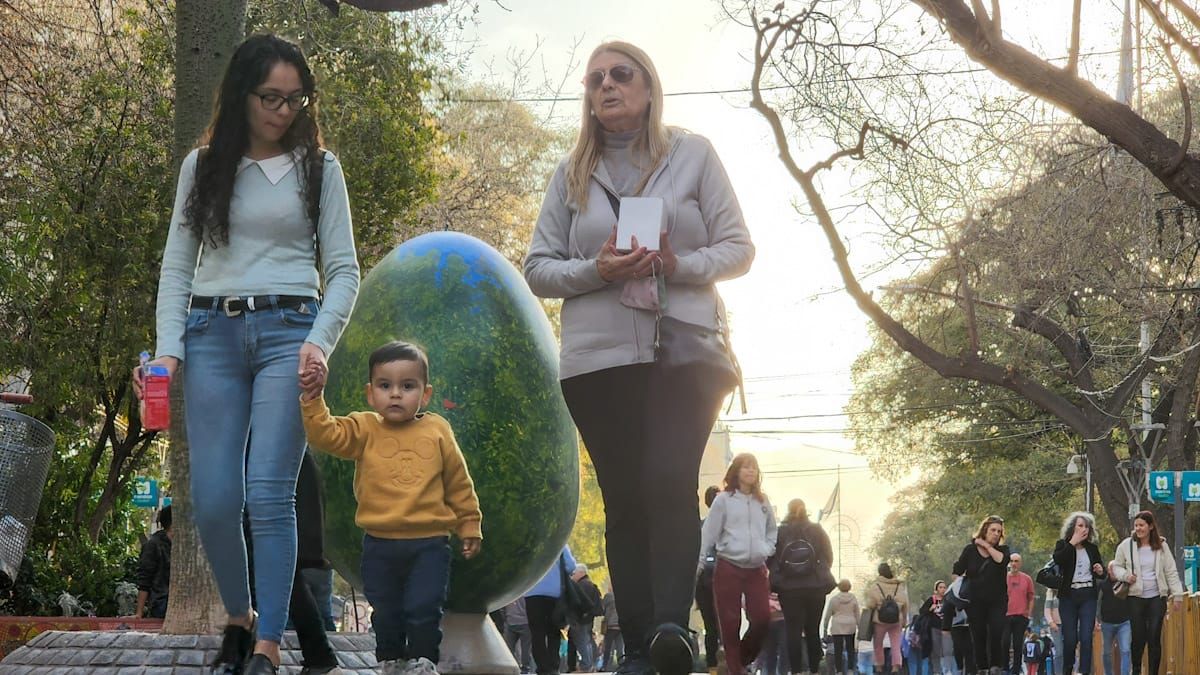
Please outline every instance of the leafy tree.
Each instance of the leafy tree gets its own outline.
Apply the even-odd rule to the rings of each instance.
[[[866,7],[815,2],[794,11],[784,4],[740,3],[743,19],[756,33],[751,105],[771,126],[781,158],[826,237],[846,290],[887,339],[943,379],[967,382],[967,389],[997,399],[1001,390],[1024,401],[1026,422],[1034,409],[1071,433],[1090,462],[1103,509],[1117,531],[1127,531],[1129,507],[1140,502],[1145,470],[1162,466],[1180,470],[1194,465],[1194,397],[1200,354],[1190,347],[1200,339],[1192,282],[1195,240],[1188,232],[1150,251],[1154,180],[1189,207],[1198,206],[1194,177],[1200,166],[1186,151],[1191,125],[1175,108],[1148,100],[1139,111],[1117,102],[1080,76],[1078,31],[1061,68],[1009,41],[1000,30],[999,3],[928,0],[900,3],[881,0]],[[921,268],[913,284],[894,285],[881,299],[868,292],[852,262],[837,208],[822,191],[821,175],[847,160],[856,160],[866,186],[858,193],[895,255]],[[1173,0],[1170,19],[1152,2],[1139,3],[1153,19],[1151,31],[1195,59],[1200,53],[1179,30],[1194,28],[1200,16]],[[1145,439],[1131,427],[1141,381],[1152,374],[1158,386],[1156,418],[1166,431]],[[976,93],[987,84],[946,64],[946,53],[958,50],[1014,85],[1005,98]],[[950,428],[979,421],[976,433],[1007,423],[1003,418],[975,416]],[[1076,116],[1078,124],[1055,123],[1043,101]],[[1176,61],[1170,47],[1152,53],[1159,72]],[[1137,348],[1141,320],[1147,320],[1151,340]],[[822,158],[802,167],[801,152],[816,152]],[[1169,137],[1182,126],[1181,142]]]

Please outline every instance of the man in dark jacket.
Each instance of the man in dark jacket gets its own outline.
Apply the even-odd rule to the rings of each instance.
[[[158,513],[157,522],[160,528],[142,545],[138,565],[136,583],[138,590],[137,602],[134,617],[141,618],[144,614],[149,618],[164,618],[168,602],[170,579],[172,519],[172,508],[169,504]]]
[[[569,643],[572,647],[568,654],[568,670],[578,672],[593,672],[595,668],[595,646],[593,634],[594,618],[604,615],[602,599],[598,589],[587,575],[588,569],[585,564],[577,564],[571,578],[577,583],[592,606],[592,610],[582,623],[572,622],[568,628]],[[578,653],[578,662],[573,658]],[[572,667],[572,663],[577,663],[577,668]]]

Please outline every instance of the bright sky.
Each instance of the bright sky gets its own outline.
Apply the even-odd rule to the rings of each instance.
[[[848,418],[840,416],[852,388],[849,369],[856,356],[868,345],[867,321],[843,292],[826,243],[816,224],[796,214],[790,204],[801,197],[780,163],[764,119],[747,107],[749,94],[667,96],[665,121],[709,137],[729,172],[758,250],[751,273],[720,286],[733,320],[734,343],[746,374],[751,418],[826,415],[792,420],[750,420],[732,423],[735,430],[753,432],[799,431],[803,433],[746,433],[733,436],[734,451],[755,451],[767,475],[766,488],[777,504],[801,496],[815,512],[834,489],[837,466],[842,466],[843,510],[861,529],[861,544],[868,545],[889,507],[886,499],[896,488],[873,478],[840,430]],[[568,77],[564,95],[579,96],[585,59],[595,45],[607,39],[622,39],[643,47],[654,60],[667,93],[747,88],[753,33],[724,19],[715,0],[613,0],[589,3],[554,0],[503,0],[507,11],[489,0],[482,0],[475,36],[480,41],[468,77],[507,72],[506,55],[511,51],[538,51],[538,66],[558,75],[564,72],[574,43],[580,42],[575,59],[580,62]],[[1037,9],[1006,8],[1007,33],[1017,29],[1022,43],[1048,55],[1061,55],[1071,2],[1028,2]],[[1084,4],[1095,14],[1086,33],[1084,50],[1117,47],[1086,44],[1090,33],[1106,41],[1118,16],[1115,0]],[[555,113],[564,125],[578,125],[578,102],[557,103]],[[1051,32],[1030,34],[1022,28],[1030,24]],[[848,224],[843,233],[853,241],[860,233]],[[534,105],[535,110],[549,115],[548,105]],[[886,276],[871,279],[872,286],[884,282]]]

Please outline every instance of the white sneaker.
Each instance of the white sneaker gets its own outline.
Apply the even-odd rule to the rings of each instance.
[[[410,663],[402,659],[393,659],[383,661],[378,664],[378,670],[381,675],[408,675],[410,668]]]
[[[421,657],[416,659],[412,659],[407,662],[407,666],[404,672],[407,675],[439,675],[435,664],[425,657]]]

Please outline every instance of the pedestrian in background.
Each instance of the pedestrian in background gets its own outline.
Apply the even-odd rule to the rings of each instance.
[[[1005,543],[1004,519],[994,515],[983,518],[972,542],[964,547],[954,566],[954,573],[964,577],[964,583],[968,585],[968,603],[966,610],[972,638],[975,667],[981,671],[990,668],[991,675],[999,675],[1007,665],[1004,641],[1005,618],[1008,602],[1005,576],[1011,553]]]
[[[848,579],[842,579],[837,586],[838,592],[831,597],[825,611],[822,621],[826,635],[832,635],[834,671],[841,674],[858,670],[857,663],[855,634],[861,611],[857,597],[851,592],[852,584]]]
[[[1117,597],[1112,582],[1105,582],[1100,584],[1101,591],[1098,603],[1098,612],[1102,639],[1101,650],[1103,667],[1106,675],[1131,675],[1131,623],[1128,597]],[[1114,670],[1113,661],[1113,651],[1115,647],[1120,654],[1119,670]],[[1109,563],[1108,569],[1111,580],[1121,578],[1115,572],[1115,561]]]
[[[520,597],[504,607],[504,639],[520,668],[521,673],[533,673],[532,644],[532,637],[526,612],[525,597]]]
[[[753,454],[741,453],[734,458],[724,477],[725,488],[716,498],[704,523],[697,573],[702,571],[705,559],[712,552],[717,558],[713,581],[715,601],[729,675],[742,675],[757,656],[769,627],[770,613],[768,602],[770,591],[766,561],[774,554],[777,530],[772,508],[761,488],[762,482],[758,463]],[[741,618],[743,607],[750,623],[745,636],[741,636]]]
[[[896,578],[889,564],[883,561],[878,567],[878,576],[867,588],[865,606],[873,611],[872,617],[874,626],[873,642],[874,664],[876,672],[888,674],[899,673],[903,663],[903,656],[901,652],[902,629],[909,613],[909,601],[906,582]],[[890,664],[885,662],[885,637],[890,650]]]
[[[715,552],[705,555],[696,578],[695,600],[702,619],[704,629],[705,661],[710,675],[717,675],[720,640],[720,634],[715,605],[712,582],[716,561]],[[712,485],[705,490],[704,498],[706,507],[711,509],[713,502],[721,491],[720,486]]]
[[[1034,583],[1031,577],[1022,571],[1022,555],[1013,552],[1010,556],[1009,572],[1006,578],[1007,596],[1006,630],[1010,637],[1009,643],[1010,649],[1007,655],[1009,657],[1008,670],[1015,674],[1021,672],[1024,656],[1024,643],[1035,603]]]
[[[769,563],[772,589],[777,592],[786,626],[786,645],[793,668],[800,668],[802,655],[807,654],[808,662],[806,672],[819,672],[823,650],[820,634],[821,619],[828,595],[836,586],[831,570],[833,552],[829,537],[820,524],[810,521],[803,499],[794,499],[789,502],[787,514],[778,529],[775,554]]]

